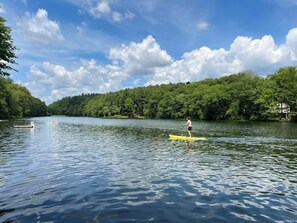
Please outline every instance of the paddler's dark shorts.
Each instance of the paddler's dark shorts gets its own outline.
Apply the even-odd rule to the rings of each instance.
[[[192,129],[192,127],[190,125],[188,128],[188,131],[191,131]]]

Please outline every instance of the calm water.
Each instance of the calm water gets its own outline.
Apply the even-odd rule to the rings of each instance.
[[[168,140],[168,134],[186,134],[184,121],[160,120],[120,120],[87,118],[48,117],[8,122],[0,122],[0,222],[60,222],[65,223],[88,222],[297,222],[297,123],[211,122],[193,122],[193,136],[209,137],[208,141],[193,142],[173,141]],[[36,129],[14,129],[12,124],[28,124],[32,120],[36,123]]]

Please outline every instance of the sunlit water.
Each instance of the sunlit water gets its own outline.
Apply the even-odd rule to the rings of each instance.
[[[169,141],[168,134],[186,135],[184,121],[162,120],[132,120],[56,117],[47,117],[24,120],[18,120],[0,123],[0,222],[70,222],[243,222],[297,222],[297,123],[211,122],[193,122],[194,129],[192,135],[202,137],[208,137],[209,141],[198,141],[189,143],[182,141]],[[36,123],[35,129],[14,129],[12,124],[28,124],[32,120]]]

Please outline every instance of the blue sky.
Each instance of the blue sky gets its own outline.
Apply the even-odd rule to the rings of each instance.
[[[189,82],[199,81],[208,78],[217,78],[247,70],[251,70],[260,75],[264,76],[275,72],[280,67],[297,65],[297,0],[151,0],[0,0],[0,15],[7,20],[6,25],[11,27],[14,44],[19,49],[16,53],[18,65],[13,65],[19,72],[12,72],[11,77],[14,81],[28,88],[33,96],[40,98],[48,104],[66,96],[79,95],[83,93],[106,93],[128,88],[166,83]]]

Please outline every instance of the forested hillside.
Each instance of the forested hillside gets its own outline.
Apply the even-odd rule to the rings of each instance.
[[[26,88],[14,83],[11,79],[0,76],[0,118],[24,117],[43,116],[47,114],[47,108],[46,104],[39,99],[33,97],[30,93]]]
[[[127,89],[112,93],[93,95],[84,95],[64,98],[48,106],[48,110],[51,114],[58,115],[105,117],[119,116],[134,117],[174,119],[190,116],[194,119],[219,120],[227,119],[238,120],[280,120],[282,119],[296,121],[297,117],[297,67],[280,68],[276,73],[263,78],[250,72],[244,72],[216,79],[207,79],[203,81],[191,83],[184,83],[142,87],[131,89]]]

